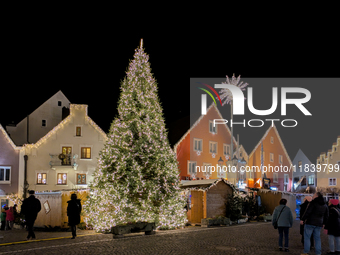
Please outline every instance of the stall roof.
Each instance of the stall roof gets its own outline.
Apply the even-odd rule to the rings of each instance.
[[[215,184],[216,184],[221,181],[228,185],[234,189],[234,186],[230,183],[227,181],[223,179],[207,179],[203,180],[195,180],[184,182],[180,187],[184,189],[193,189],[197,188],[204,189],[208,189]]]

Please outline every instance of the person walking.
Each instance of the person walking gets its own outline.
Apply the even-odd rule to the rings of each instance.
[[[300,219],[303,216],[307,208],[308,207],[310,202],[312,201],[312,197],[310,196],[306,196],[304,199],[303,203],[300,206]],[[304,246],[304,224],[302,225],[300,225],[300,233],[302,236],[301,241]],[[312,249],[314,246],[314,238],[312,233],[310,241]]]
[[[27,226],[28,233],[27,240],[34,239],[35,239],[35,234],[33,230],[35,219],[36,221],[37,216],[41,209],[41,204],[39,200],[33,195],[35,194],[34,190],[30,190],[29,192],[30,196],[28,198],[24,199],[23,203],[21,207],[21,212],[25,215],[25,219]]]
[[[329,202],[329,217],[327,222],[325,226],[326,231],[327,230],[329,245],[330,252],[326,253],[329,254],[340,254],[340,215],[339,200],[337,199],[330,199]],[[334,240],[336,245],[335,247],[334,245]]]
[[[287,205],[286,207],[287,201],[286,199],[281,199],[279,203],[279,207],[278,205],[274,210],[272,218],[272,223],[274,227],[277,226],[279,234],[279,250],[282,251],[283,249],[283,234],[285,240],[284,251],[288,252],[289,250],[289,228],[291,228],[293,224],[293,215],[290,208]]]
[[[6,219],[7,225],[7,229],[10,230],[13,228],[14,220],[14,210],[12,206],[6,211]]]
[[[302,255],[308,254],[310,250],[310,239],[312,235],[314,236],[315,246],[315,255],[321,255],[321,242],[320,233],[323,226],[327,223],[328,217],[328,207],[324,201],[323,195],[319,192],[316,192],[313,196],[313,198],[305,212],[300,221],[300,225],[305,224],[304,229],[304,250]]]
[[[72,234],[72,238],[70,239],[75,239],[76,235],[76,227],[80,222],[80,215],[82,208],[81,204],[80,199],[77,199],[77,195],[74,193],[72,194],[71,195],[71,200],[68,201],[67,213],[68,219],[68,223],[71,228]]]
[[[6,228],[6,215],[7,205],[3,205],[1,209],[1,230],[5,230]]]

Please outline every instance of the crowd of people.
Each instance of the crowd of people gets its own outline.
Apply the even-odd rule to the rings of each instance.
[[[36,237],[34,231],[34,224],[38,214],[41,210],[41,204],[39,200],[35,196],[34,190],[29,190],[29,197],[24,200],[21,206],[21,214],[24,215],[25,220],[25,224],[28,234],[26,240],[34,240]],[[72,239],[75,239],[76,235],[76,227],[80,222],[80,214],[82,210],[80,199],[78,199],[76,193],[71,194],[71,198],[68,202],[67,210],[68,222],[72,232]],[[17,211],[17,204],[9,208],[6,204],[2,206],[1,217],[1,230],[12,230],[14,222],[18,221],[19,215]]]
[[[313,196],[306,196],[300,208],[300,233],[302,237],[301,241],[303,245],[303,253],[300,255],[308,255],[312,247],[315,248],[315,254],[321,255],[321,237],[320,237],[322,229],[328,235],[329,249],[330,251],[326,254],[340,254],[340,211],[339,200],[335,199],[330,199],[328,206],[323,196],[320,192],[316,192]],[[278,206],[274,209],[272,221],[273,226],[278,229],[279,235],[279,250],[289,252],[289,228],[291,228],[293,224],[293,215],[291,210],[287,205],[287,199],[281,199]],[[283,247],[283,237],[285,241],[285,243]]]

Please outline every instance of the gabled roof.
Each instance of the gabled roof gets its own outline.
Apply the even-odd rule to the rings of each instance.
[[[190,128],[182,137],[174,146],[174,151],[176,154],[177,147],[186,137],[199,123],[204,117],[208,115],[210,110],[215,109],[217,112],[220,118],[220,119],[224,119],[221,114],[220,112],[214,103],[212,103],[207,110],[207,111],[206,115],[201,115],[197,120]],[[231,137],[231,132],[227,124],[225,122],[224,124]],[[235,137],[233,137],[233,140],[235,144],[237,144],[237,140],[236,142]]]
[[[311,162],[307,156],[305,155],[301,149],[299,149],[293,160],[294,163],[296,161],[294,160],[301,159],[299,158],[301,157],[297,158],[299,154],[303,156],[311,163]]]
[[[221,181],[229,186],[234,190],[235,190],[235,186],[233,184],[226,180],[222,178],[218,179],[213,179],[197,180],[193,180],[185,182],[179,186],[184,189],[201,190],[208,190],[219,183]]]
[[[10,143],[14,150],[19,150],[23,147],[17,146],[16,146],[6,131],[2,126],[0,123],[0,129],[2,132],[5,138],[7,139],[8,143]]]
[[[253,150],[249,155],[249,159],[261,144],[261,142],[265,139],[269,132],[272,128],[274,129],[275,133],[277,136],[280,143],[280,145],[281,145],[288,160],[290,165],[292,165],[292,162],[287,152],[283,143],[276,127],[274,123],[273,122],[273,126],[270,126],[267,131],[266,131],[264,135],[260,140],[258,144],[257,144]]]
[[[70,104],[70,114],[62,121],[55,127],[44,136],[40,139],[34,144],[25,144],[24,147],[29,148],[38,148],[39,146],[53,135],[62,127],[66,124],[70,122],[71,118],[73,117],[72,115],[73,109],[85,108],[85,117],[89,124],[93,126],[106,140],[107,136],[105,132],[88,116],[87,111],[87,105],[77,104]]]

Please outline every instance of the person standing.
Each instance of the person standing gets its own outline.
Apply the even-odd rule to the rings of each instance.
[[[323,196],[320,192],[316,192],[313,196],[313,199],[310,203],[304,214],[301,218],[300,225],[305,224],[304,229],[304,254],[308,254],[310,250],[310,239],[312,235],[314,236],[315,246],[315,255],[321,255],[321,240],[320,233],[323,226],[327,223],[328,217],[328,208],[324,200]]]
[[[310,196],[306,196],[304,199],[303,203],[300,206],[300,217],[301,219],[306,210],[309,205],[309,204],[312,200],[312,197]],[[300,225],[300,233],[302,236],[301,241],[304,246],[304,224],[302,225]],[[314,247],[314,238],[312,234],[310,239],[311,245],[311,247]]]
[[[326,231],[327,230],[329,245],[330,252],[326,253],[329,254],[340,254],[340,215],[339,200],[335,199],[330,199],[329,202],[329,217],[327,222],[325,226]],[[336,245],[335,247],[334,245],[334,240]]]
[[[68,219],[68,223],[71,228],[72,234],[72,239],[75,239],[76,235],[76,227],[80,222],[80,215],[82,208],[80,200],[81,199],[77,199],[77,195],[74,193],[72,194],[71,195],[71,200],[68,201],[67,213]]]
[[[28,233],[27,240],[31,239],[35,239],[35,234],[33,230],[35,219],[36,221],[37,216],[41,209],[41,204],[39,200],[34,196],[34,190],[30,190],[29,192],[30,196],[28,198],[24,199],[23,203],[21,207],[21,211],[25,216],[25,220],[27,225]]]
[[[7,229],[10,230],[13,228],[14,220],[14,210],[12,206],[6,211],[6,219],[7,225]]]
[[[272,222],[272,223],[274,227],[276,223],[278,227],[279,237],[279,250],[282,251],[283,249],[283,234],[284,236],[285,242],[284,251],[288,252],[289,250],[289,228],[291,228],[293,224],[293,215],[290,208],[287,205],[286,207],[287,201],[286,199],[281,199],[279,203],[280,205],[275,208],[273,213]]]

